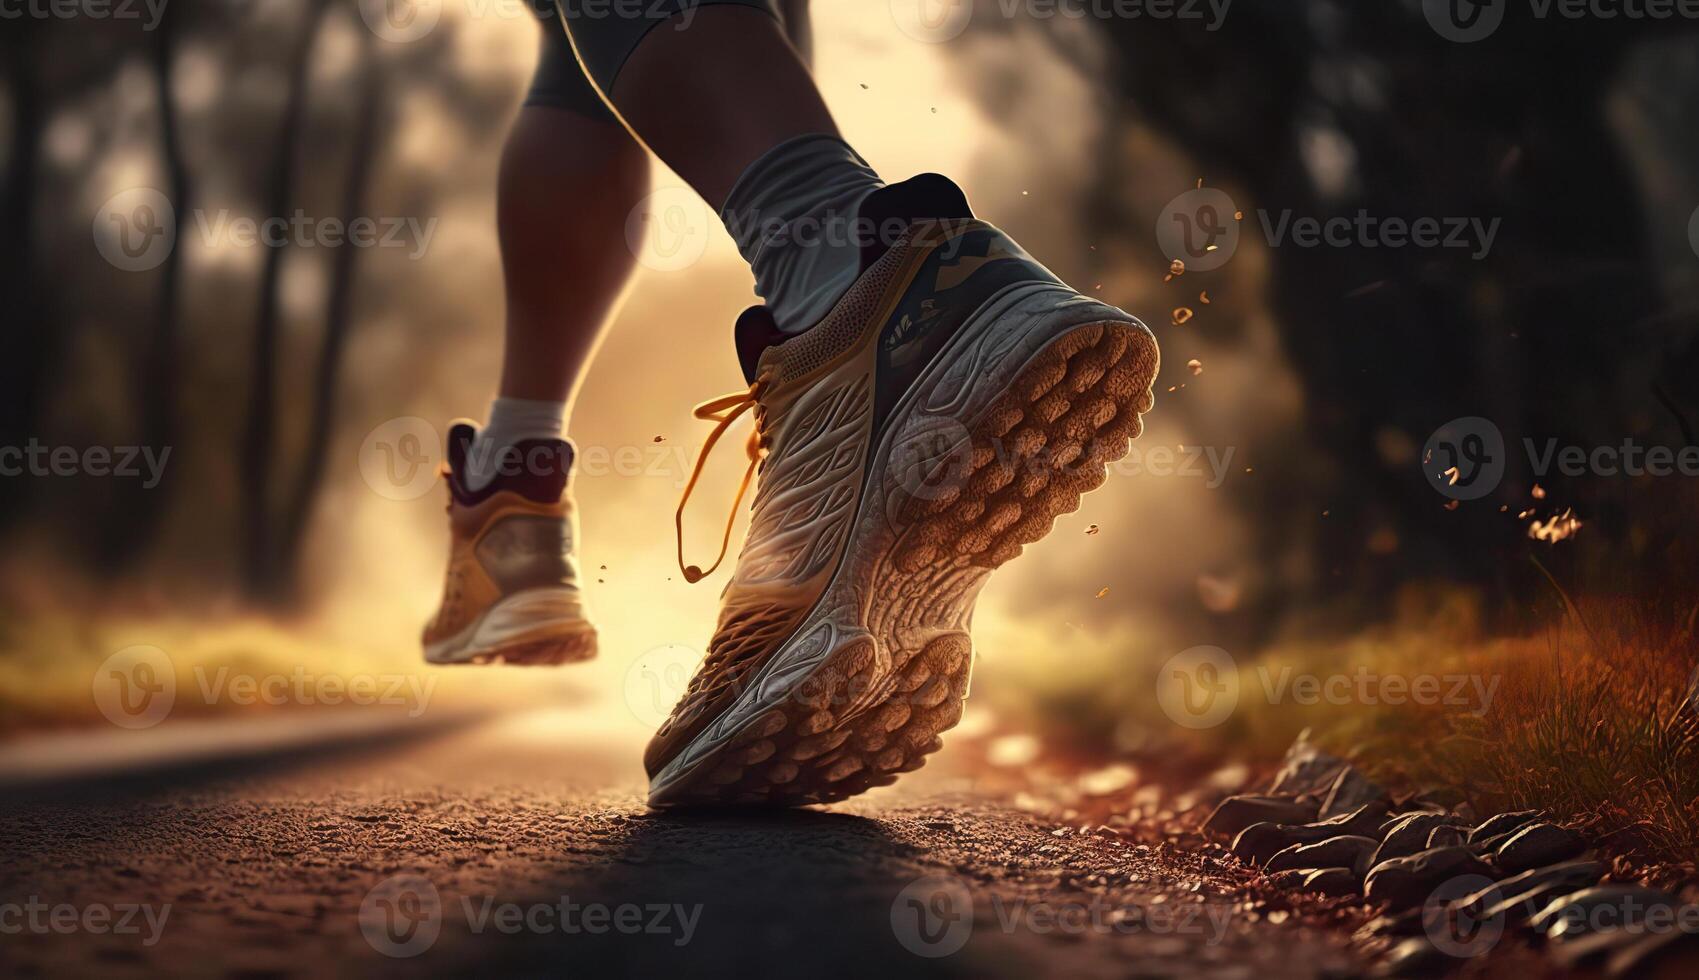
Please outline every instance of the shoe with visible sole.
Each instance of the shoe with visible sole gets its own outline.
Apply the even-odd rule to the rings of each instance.
[[[1074,510],[1141,430],[1140,414],[1151,409],[1159,354],[1152,333],[1132,315],[1072,291],[995,227],[973,218],[960,191],[942,177],[927,175],[877,193],[868,202],[911,220],[898,242],[864,257],[863,273],[824,321],[799,336],[780,335],[760,306],[740,317],[737,344],[751,390],[701,405],[697,416],[720,423],[703,448],[704,456],[738,414],[754,409],[750,468],[761,472],[749,530],[706,659],[646,753],[651,805],[808,804],[844,799],[918,768],[960,718],[973,656],[968,630],[974,600],[990,573],[1048,533],[1056,516]],[[706,574],[691,565],[685,577],[693,582]]]
[[[507,450],[493,482],[477,491],[468,490],[462,476],[476,429],[463,421],[451,428],[444,478],[448,486],[452,546],[443,597],[438,611],[423,633],[425,660],[436,665],[504,663],[544,667],[589,659],[596,655],[596,631],[587,618],[574,551],[578,527],[569,485],[574,449],[564,440],[529,440]]]

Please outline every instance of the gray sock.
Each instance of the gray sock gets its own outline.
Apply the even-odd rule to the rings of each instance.
[[[771,311],[780,330],[797,334],[820,322],[858,276],[862,241],[875,230],[860,229],[856,220],[861,200],[884,184],[856,152],[838,137],[816,134],[791,139],[767,151],[743,172],[729,194],[720,216],[756,277],[756,292]]]
[[[468,451],[463,481],[468,489],[475,492],[489,485],[497,475],[502,451],[522,441],[536,439],[558,439],[562,437],[566,407],[564,402],[541,401],[510,398],[497,398],[492,402],[487,423],[476,435]]]

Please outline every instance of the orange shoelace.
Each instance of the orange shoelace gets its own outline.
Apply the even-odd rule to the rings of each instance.
[[[758,397],[763,383],[759,380],[746,391],[723,396],[700,404],[692,412],[697,419],[716,422],[715,427],[705,440],[683,493],[675,517],[679,566],[687,582],[694,583],[715,571],[723,561],[729,547],[729,540],[742,499],[764,454],[763,419]],[[684,510],[712,449],[724,433],[739,417],[752,408],[756,410],[755,424],[746,445],[749,461],[726,524],[719,553],[711,566],[705,570],[695,565],[685,566],[683,552],[683,522]]]

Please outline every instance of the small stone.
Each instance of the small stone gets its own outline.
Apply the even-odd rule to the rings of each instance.
[[[1354,876],[1360,877],[1367,869],[1367,862],[1378,844],[1373,838],[1360,836],[1339,836],[1316,843],[1294,845],[1279,852],[1271,858],[1265,869],[1269,873],[1298,868],[1326,869],[1337,868],[1352,870]]]
[[[1603,926],[1598,929],[1568,941],[1553,943],[1549,950],[1552,960],[1564,969],[1573,971],[1600,962],[1640,940],[1646,933],[1642,931]]]
[[[1378,829],[1385,820],[1387,813],[1387,807],[1379,802],[1367,804],[1349,813],[1332,817],[1316,822],[1318,826],[1332,827],[1336,835],[1363,836],[1381,838]]]
[[[1586,847],[1586,841],[1578,833],[1547,823],[1537,823],[1522,827],[1494,851],[1494,861],[1503,871],[1514,874],[1573,858],[1579,855]]]
[[[1405,939],[1392,949],[1375,971],[1375,976],[1388,977],[1420,977],[1437,976],[1445,972],[1453,961],[1424,937]]]
[[[1353,766],[1346,766],[1338,775],[1329,789],[1319,812],[1320,818],[1327,818],[1350,812],[1371,803],[1385,803],[1389,800],[1384,789],[1366,777]]]
[[[1636,941],[1612,954],[1606,966],[1606,973],[1612,977],[1653,978],[1657,980],[1671,980],[1699,975],[1699,934],[1681,928],[1642,936]]]
[[[1273,786],[1273,792],[1297,794],[1325,792],[1347,764],[1343,759],[1320,750],[1309,740],[1310,730],[1305,728],[1288,749]]]
[[[1468,836],[1468,842],[1473,843],[1512,832],[1540,819],[1542,815],[1539,810],[1525,810],[1511,813],[1503,813],[1490,818],[1472,829]]]
[[[1574,861],[1531,870],[1496,883],[1460,900],[1457,904],[1479,911],[1482,918],[1501,917],[1510,925],[1519,925],[1541,910],[1551,897],[1596,884],[1605,871],[1604,865],[1596,861]]]
[[[1230,797],[1220,803],[1202,827],[1205,832],[1225,837],[1234,837],[1253,824],[1262,823],[1285,824],[1303,824],[1316,819],[1317,808],[1313,805],[1299,803],[1292,799],[1268,796],[1241,795]]]
[[[1396,912],[1422,904],[1435,889],[1447,880],[1465,875],[1476,875],[1492,878],[1492,871],[1466,847],[1444,847],[1377,863],[1368,874],[1365,883],[1365,893],[1371,902],[1384,903]]]
[[[1440,847],[1459,846],[1465,843],[1464,832],[1460,828],[1448,825],[1442,825],[1433,828],[1426,843],[1426,848],[1431,849]]]
[[[1377,865],[1392,859],[1410,856],[1424,850],[1434,828],[1452,823],[1454,819],[1445,813],[1417,812],[1396,817],[1383,826],[1383,841],[1373,860],[1373,864]]]
[[[1305,878],[1303,884],[1304,889],[1327,897],[1353,897],[1361,895],[1361,879],[1349,868],[1326,868],[1312,871]]]
[[[1380,940],[1423,935],[1427,932],[1430,918],[1437,920],[1444,912],[1440,907],[1425,905],[1419,907],[1378,916],[1361,926],[1354,935],[1357,940],[1364,943]]]
[[[1659,890],[1632,885],[1604,885],[1582,890],[1556,899],[1529,920],[1532,927],[1553,941],[1567,941],[1589,933],[1596,926],[1635,928],[1643,924],[1652,909],[1674,910],[1680,904],[1677,898]]]

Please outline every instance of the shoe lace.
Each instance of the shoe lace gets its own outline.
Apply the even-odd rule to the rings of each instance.
[[[692,412],[697,419],[715,422],[715,427],[705,439],[679,503],[675,517],[679,566],[687,582],[695,583],[715,571],[723,561],[729,547],[729,541],[739,507],[760,462],[765,458],[767,448],[765,410],[759,398],[767,385],[764,375],[745,391],[722,396],[697,405]],[[745,446],[749,461],[726,523],[719,552],[712,565],[705,570],[696,565],[685,565],[683,547],[683,520],[685,508],[713,448],[728,428],[749,409],[754,409],[755,425]]]

